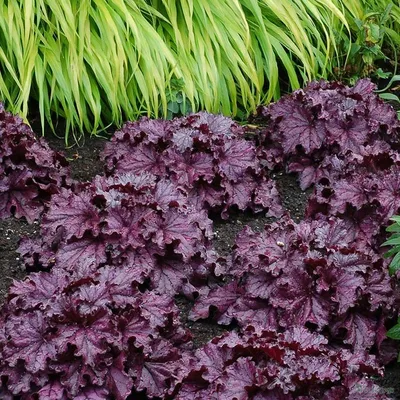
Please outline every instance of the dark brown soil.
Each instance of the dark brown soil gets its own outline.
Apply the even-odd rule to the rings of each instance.
[[[0,302],[2,302],[6,295],[9,287],[13,279],[22,279],[26,274],[25,269],[20,262],[19,256],[16,250],[18,246],[18,242],[21,237],[28,236],[32,236],[36,235],[39,229],[39,225],[36,223],[29,225],[23,220],[17,220],[13,218],[12,219],[0,220],[0,269],[1,273],[0,282]]]
[[[101,138],[93,137],[87,139],[84,145],[80,147],[75,146],[70,148],[65,148],[64,140],[57,138],[54,136],[50,136],[45,138],[53,150],[62,151],[70,163],[71,167],[71,174],[72,178],[83,182],[91,180],[96,175],[103,173],[103,163],[100,161],[99,156],[104,147],[106,140]]]
[[[26,276],[26,272],[23,267],[16,251],[19,239],[24,236],[34,236],[38,234],[38,224],[28,225],[24,220],[8,219],[0,222],[0,304],[5,300],[9,286],[13,279],[19,280]],[[105,143],[105,139],[93,138],[88,139],[83,147],[75,147],[65,150],[65,145],[63,140],[53,137],[48,137],[49,144],[54,149],[63,151],[70,162],[72,171],[72,177],[77,180],[86,181],[91,180],[95,175],[103,173],[103,166],[99,159],[99,155]],[[215,221],[214,227],[216,236],[215,245],[221,256],[227,256],[230,252],[236,235],[248,224],[254,231],[260,231],[266,223],[270,223],[272,219],[262,214],[255,215],[241,213],[231,217],[228,221]],[[303,218],[307,198],[309,194],[301,191],[294,176],[279,173],[274,176],[281,194],[284,206],[294,220],[298,221]],[[217,326],[209,321],[197,322],[192,322],[187,319],[191,306],[190,302],[182,298],[177,298],[176,302],[181,311],[181,319],[185,326],[191,330],[194,337],[194,344],[196,349],[214,337],[222,333],[226,328]],[[394,399],[400,399],[400,364],[387,367],[385,377],[376,381],[388,390],[388,394]]]

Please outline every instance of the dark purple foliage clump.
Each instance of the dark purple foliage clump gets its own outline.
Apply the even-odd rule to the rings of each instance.
[[[104,156],[108,173],[125,172],[140,174],[145,171],[155,175],[160,179],[169,179],[185,191],[194,205],[200,209],[220,211],[224,218],[228,218],[228,208],[235,206],[242,211],[248,208],[258,211],[268,209],[270,216],[278,216],[282,214],[278,193],[274,183],[261,169],[256,154],[256,148],[252,142],[244,140],[244,129],[229,118],[205,113],[198,113],[170,121],[166,120],[151,120],[144,118],[137,122],[128,122],[120,131],[116,132],[110,143],[106,145]]]
[[[25,217],[30,224],[40,216],[52,195],[59,192],[60,188],[68,183],[69,177],[68,161],[61,154],[50,149],[44,139],[37,139],[29,126],[18,117],[6,112],[2,103],[0,103],[0,219],[6,218],[12,215],[18,218]]]
[[[400,203],[399,191],[400,187],[399,173],[400,169],[399,142],[400,125],[396,113],[391,106],[385,103],[374,94],[375,86],[367,79],[359,81],[354,87],[348,87],[336,82],[329,83],[323,81],[310,83],[304,90],[299,90],[268,107],[260,107],[257,119],[266,125],[260,137],[259,155],[264,165],[271,167],[282,166],[288,171],[298,173],[300,185],[303,190],[314,184],[314,191],[308,203],[306,217],[314,218],[337,216],[344,220],[356,230],[358,246],[371,246],[376,252],[383,241],[382,233],[391,216],[399,211]]]
[[[385,170],[400,160],[397,149],[399,149],[399,122],[396,114],[392,107],[378,98],[374,91],[375,85],[366,79],[362,79],[353,87],[348,87],[340,83],[320,81],[310,83],[305,89],[296,91],[292,94],[284,97],[276,103],[258,109],[257,121],[266,125],[260,137],[261,144],[259,154],[263,164],[273,169],[278,165],[284,165],[288,171],[299,173],[300,188],[305,189],[314,184],[321,183],[332,183],[353,172],[361,166],[370,171]]]
[[[37,239],[28,239],[22,242],[19,251],[25,258],[27,265],[34,268],[47,269],[51,267],[72,272],[83,270],[88,274],[93,273],[100,267],[106,265],[114,266],[116,269],[127,268],[134,273],[136,285],[144,285],[150,289],[172,296],[182,291],[187,294],[196,292],[194,285],[204,282],[217,265],[217,257],[211,246],[212,230],[212,223],[204,209],[200,211],[190,203],[188,196],[176,183],[164,179],[158,180],[153,174],[146,172],[140,175],[122,172],[107,178],[98,176],[90,183],[84,184],[72,190],[64,189],[52,198],[48,211],[44,214],[41,225],[41,236]]]
[[[220,324],[229,324],[234,320],[242,327],[251,327],[257,332],[264,330],[285,331],[293,326],[307,327],[325,335],[329,342],[339,344],[355,353],[374,349],[386,362],[395,356],[384,341],[386,332],[385,321],[395,315],[394,298],[394,281],[389,278],[387,271],[387,262],[367,247],[360,246],[356,240],[357,233],[346,221],[333,218],[328,220],[306,221],[296,224],[289,219],[267,226],[262,233],[255,233],[248,227],[238,236],[229,273],[235,278],[232,282],[221,287],[203,289],[202,295],[193,308],[191,315],[192,319],[207,318],[210,313],[210,307],[214,308],[214,316]]]
[[[73,273],[59,268],[50,273],[42,272],[32,274],[22,282],[14,282],[9,293],[8,304],[4,306],[0,320],[0,374],[2,378],[0,388],[0,399],[11,399],[19,395],[23,400],[33,399],[36,392],[40,399],[126,399],[134,387],[138,392],[145,391],[150,398],[164,396],[171,390],[181,363],[182,354],[181,346],[190,339],[190,335],[181,327],[176,306],[170,297],[149,292],[142,293],[135,288],[136,273],[133,269],[107,266],[87,275],[78,266]]]
[[[327,339],[321,335],[309,332],[305,327],[290,327],[283,333],[278,333],[274,330],[253,331],[252,327],[248,327],[242,334],[229,333],[215,339],[197,351],[189,362],[183,384],[174,399],[181,400],[215,399],[228,400],[292,400],[296,399],[309,400],[367,399],[382,400],[389,399],[380,388],[370,380],[365,378],[363,374],[378,374],[382,373],[374,357],[363,350],[355,354],[347,350],[337,349],[329,345]]]
[[[106,177],[97,176],[92,182],[62,188],[66,176],[56,175],[52,197],[40,186],[33,200],[47,201],[48,207],[41,220],[41,237],[21,242],[20,251],[27,265],[36,272],[21,282],[14,282],[0,314],[0,397],[6,399],[126,399],[129,394],[168,400],[295,400],[388,399],[368,376],[382,373],[381,366],[396,357],[393,343],[386,338],[386,330],[398,313],[398,296],[394,277],[390,278],[381,247],[388,218],[399,211],[399,124],[393,110],[373,94],[374,85],[363,79],[352,89],[338,83],[316,82],[259,111],[258,117],[265,125],[257,145],[244,137],[244,129],[228,118],[202,113],[167,121],[144,119],[126,124],[105,148]],[[315,187],[308,205],[306,219],[297,225],[286,215],[257,234],[247,227],[238,236],[230,258],[223,264],[213,248],[212,222],[208,213],[217,212],[227,219],[231,208],[268,211],[270,217],[283,215],[276,186],[269,177],[270,171],[281,168],[299,173],[301,188]],[[234,329],[193,352],[190,334],[181,326],[173,295],[180,293],[194,301],[191,319],[213,319]],[[23,157],[1,156],[8,164],[7,173],[38,170],[42,152],[28,146],[13,145]],[[47,171],[59,171],[63,163],[55,156]],[[21,122],[16,129],[24,133],[27,129]],[[38,177],[25,182],[32,185]]]

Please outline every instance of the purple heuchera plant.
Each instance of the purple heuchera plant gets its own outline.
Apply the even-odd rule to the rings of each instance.
[[[192,205],[188,196],[176,183],[164,179],[160,180],[150,173],[138,175],[127,173],[120,173],[107,178],[98,176],[90,183],[84,184],[74,190],[64,189],[52,198],[48,210],[43,217],[41,227],[41,236],[37,239],[29,239],[22,242],[19,251],[25,258],[27,265],[36,268],[47,268],[51,267],[72,272],[83,269],[89,274],[104,265],[113,265],[116,269],[126,267],[135,272],[135,281],[137,285],[147,284],[151,289],[173,296],[177,292],[193,293],[198,290],[193,286],[204,281],[217,265],[217,256],[211,247],[212,223],[205,210],[200,211]]]
[[[299,90],[267,107],[259,107],[257,120],[267,125],[261,132],[258,152],[263,163],[271,168],[283,166],[290,172],[299,173],[300,186],[305,189],[314,184],[314,192],[309,201],[306,213],[307,217],[316,218],[320,215],[341,217],[353,225],[359,234],[356,242],[370,245],[377,249],[382,242],[380,236],[390,217],[399,211],[400,199],[398,192],[400,187],[399,174],[400,157],[398,152],[400,127],[396,113],[390,105],[383,102],[374,92],[375,86],[367,79],[362,79],[352,88],[339,83],[322,81],[310,83],[304,90]]]
[[[374,356],[362,349],[355,354],[348,350],[329,345],[327,338],[302,327],[290,327],[282,333],[267,329],[257,330],[251,325],[243,327],[242,333],[227,333],[194,352],[185,345],[191,336],[180,326],[178,311],[170,297],[150,292],[142,293],[135,288],[135,273],[127,268],[122,269],[106,266],[89,275],[56,270],[34,273],[21,282],[14,282],[10,290],[8,301],[0,316],[0,372],[1,380],[0,393],[3,399],[11,399],[18,395],[23,400],[37,398],[77,399],[126,399],[132,389],[146,393],[147,398],[168,399],[208,399],[216,397],[223,400],[240,399],[293,399],[303,395],[305,399],[333,399],[357,394],[374,393],[376,399],[387,400],[386,396],[365,375],[383,373]]]
[[[234,319],[242,328],[251,326],[257,333],[265,329],[279,331],[286,330],[293,326],[312,327],[315,331],[324,333],[330,342],[341,343],[355,353],[375,347],[379,351],[383,345],[381,357],[386,361],[395,355],[384,340],[386,331],[384,321],[395,316],[394,294],[394,281],[389,278],[386,261],[368,247],[362,247],[355,239],[358,233],[346,221],[333,218],[319,221],[306,221],[296,224],[288,218],[267,226],[263,232],[255,233],[249,227],[245,228],[237,238],[230,273],[234,278],[231,283],[221,287],[202,289],[201,296],[190,313],[193,320],[210,317],[211,306],[215,309],[214,316],[220,324],[230,324]]]
[[[348,87],[340,83],[320,81],[310,83],[304,90],[298,90],[269,106],[259,108],[256,119],[267,126],[260,136],[261,145],[259,149],[259,155],[264,164],[272,168],[279,164],[284,164],[289,172],[299,172],[300,186],[304,189],[322,180],[332,183],[362,164],[373,169],[386,168],[399,160],[399,153],[392,151],[398,149],[399,139],[399,122],[396,114],[392,107],[378,98],[374,92],[375,86],[367,79],[362,79],[353,87]]]
[[[241,210],[248,208],[258,211],[268,209],[270,216],[281,216],[282,210],[277,190],[274,183],[261,169],[256,154],[256,148],[252,142],[244,140],[244,129],[229,118],[202,112],[170,121],[162,120],[151,120],[144,118],[137,122],[129,122],[113,136],[111,142],[107,144],[103,154],[108,174],[118,171],[139,174],[146,171],[154,175],[159,179],[169,179],[183,189],[189,196],[192,202],[200,209],[210,209],[222,211],[222,216],[227,219],[229,207],[234,206]]]
[[[180,325],[177,308],[170,297],[150,292],[141,293],[135,288],[136,272],[132,269],[107,266],[87,275],[77,268],[73,273],[60,269],[32,274],[22,282],[14,282],[10,290],[7,305],[3,307],[0,319],[0,374],[2,378],[0,388],[1,399],[18,395],[23,399],[34,399],[33,394],[37,393],[40,399],[126,399],[134,387],[139,392],[145,390],[149,398],[165,396],[172,388],[182,357],[181,345],[190,340],[190,335]]]
[[[400,208],[400,191],[399,169],[400,161],[388,168],[373,172],[365,167],[359,167],[352,172],[345,175],[339,180],[330,182],[326,181],[316,185],[314,192],[310,198],[307,206],[306,215],[311,218],[321,214],[328,215],[335,215],[350,222],[359,231],[358,244],[366,243],[378,249],[384,239],[384,229],[388,224],[390,217],[399,212]]]
[[[37,139],[29,126],[18,117],[6,112],[2,103],[0,103],[0,218],[6,218],[12,215],[18,218],[25,217],[30,224],[40,216],[52,195],[59,192],[59,188],[69,183],[69,173],[68,162],[60,153],[53,151],[43,139]]]
[[[17,119],[8,135],[15,131],[20,140],[7,139],[0,161],[0,194],[12,191],[15,200],[5,213],[17,212],[17,203],[49,207],[41,220],[41,238],[21,242],[20,252],[33,270],[46,269],[12,285],[7,301],[0,313],[0,397],[6,399],[126,399],[132,390],[148,398],[164,399],[279,400],[388,398],[366,375],[382,373],[380,366],[395,357],[392,341],[386,339],[386,324],[395,318],[398,309],[394,278],[390,278],[380,248],[387,219],[399,210],[399,124],[393,110],[373,94],[374,85],[363,79],[352,89],[338,83],[316,82],[266,108],[260,108],[258,117],[266,125],[259,138],[259,147],[244,139],[244,130],[228,118],[201,113],[169,121],[143,119],[128,123],[117,132],[105,151],[106,177],[97,177],[91,182],[64,187],[63,162],[30,139],[28,128]],[[299,173],[302,188],[316,186],[307,208],[307,219],[297,225],[287,215],[257,234],[247,227],[238,235],[231,259],[223,266],[212,246],[213,233],[208,211],[219,211],[225,219],[231,207],[268,210],[270,216],[281,216],[282,212],[276,187],[268,177],[270,170],[282,168]],[[172,297],[178,292],[192,299],[199,294],[191,313],[191,319],[213,318],[223,325],[236,325],[236,330],[215,339],[196,351],[191,351],[190,334],[181,326]],[[0,108],[0,122],[15,120]]]
[[[377,364],[375,358],[364,351],[354,354],[347,350],[332,348],[324,336],[310,332],[304,327],[290,327],[283,334],[272,330],[263,330],[256,333],[251,326],[244,330],[244,334],[229,333],[214,339],[202,348],[196,351],[195,355],[189,360],[186,374],[183,378],[183,383],[174,399],[179,400],[217,399],[226,400],[277,400],[312,399],[335,400],[342,398],[356,399],[369,398],[379,400],[389,399],[382,390],[371,381],[361,375],[382,373]]]

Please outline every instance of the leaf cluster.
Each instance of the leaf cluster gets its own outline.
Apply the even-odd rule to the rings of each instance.
[[[6,218],[12,215],[18,218],[24,217],[30,223],[39,218],[53,194],[59,193],[62,187],[68,187],[71,183],[68,162],[61,153],[52,150],[44,139],[37,139],[30,127],[23,123],[22,119],[5,111],[4,105],[0,102],[0,218]]]
[[[1,326],[0,346],[2,357],[0,364],[1,375],[7,378],[7,386],[0,388],[1,399],[11,399],[18,395],[25,399],[32,398],[30,394],[35,392],[40,399],[99,399],[112,398],[118,400],[126,399],[134,385],[138,391],[145,390],[150,398],[167,394],[181,362],[182,354],[179,348],[190,338],[190,334],[181,327],[177,309],[170,296],[160,295],[151,292],[141,293],[133,285],[136,279],[134,270],[127,268],[104,267],[91,274],[80,271],[69,272],[61,269],[47,273],[34,273],[22,282],[17,282],[11,287],[7,309],[0,320]]]
[[[164,178],[170,180],[184,191],[189,196],[190,200],[199,210],[203,209],[221,213],[223,218],[228,218],[228,209],[234,206],[241,211],[250,208],[256,211],[268,209],[270,216],[281,216],[282,210],[275,183],[268,177],[268,173],[262,169],[256,155],[255,143],[244,140],[244,129],[227,117],[200,112],[186,117],[177,118],[171,121],[142,119],[136,122],[127,122],[106,145],[103,155],[108,174],[123,173],[129,172],[135,174],[146,172],[156,175],[157,179]]]
[[[196,352],[190,373],[184,377],[183,384],[175,398],[181,400],[211,398],[216,395],[221,399],[283,400],[308,399],[334,400],[340,398],[373,398],[379,400],[389,399],[383,391],[371,381],[361,377],[362,373],[379,373],[374,357],[363,353],[353,354],[349,351],[330,347],[325,337],[299,327],[289,327],[283,334],[272,330],[265,330],[255,333],[250,327],[241,334],[231,332],[214,339]]]
[[[234,319],[243,330],[250,327],[258,333],[267,328],[272,331],[286,331],[292,326],[308,327],[317,332],[322,332],[330,343],[344,343],[348,349],[355,353],[374,348],[380,352],[388,344],[382,340],[383,321],[395,316],[396,308],[394,300],[394,283],[387,274],[387,263],[368,246],[357,241],[357,231],[346,221],[336,218],[307,220],[298,224],[284,219],[267,227],[259,234],[247,227],[238,235],[228,273],[234,277],[231,283],[220,287],[203,289],[191,313],[191,319],[209,318],[211,306],[214,310],[213,317],[221,324],[230,324]]]

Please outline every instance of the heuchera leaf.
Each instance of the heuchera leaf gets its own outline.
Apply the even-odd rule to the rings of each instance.
[[[33,185],[29,185],[28,180],[31,180],[32,176],[31,172],[27,170],[20,170],[14,172],[7,177],[5,177],[2,185],[2,189],[0,193],[0,218],[6,218],[14,215],[18,218],[25,217],[29,223],[31,223],[38,218],[43,210],[43,205],[39,202],[34,200],[38,197],[38,190]]]
[[[116,268],[111,266],[106,266],[97,271],[96,279],[106,288],[109,297],[117,307],[123,307],[129,304],[134,300],[137,293],[136,283],[142,283],[142,282],[135,269],[127,267]]]
[[[219,287],[210,291],[207,291],[203,298],[201,302],[197,302],[195,306],[191,312],[191,318],[195,320],[201,318],[208,318],[210,311],[210,307],[213,306],[217,309],[220,314],[223,314],[229,307],[235,303],[238,298],[240,294],[240,290],[237,283],[234,282],[223,287]]]
[[[39,372],[35,374],[29,373],[24,367],[22,363],[21,363],[14,367],[5,367],[1,369],[2,376],[7,376],[7,385],[8,391],[4,386],[5,399],[9,395],[11,399],[15,399],[15,395],[14,397],[13,394],[20,393],[29,393],[32,383],[39,386],[44,386],[48,383],[49,379],[46,373],[42,372],[42,373]],[[4,391],[0,391],[1,395],[2,393]]]
[[[177,353],[168,343],[157,339],[154,343],[151,353],[147,356],[140,356],[140,360],[133,358],[130,373],[135,379],[135,384],[140,391],[145,389],[150,396],[162,396],[166,393],[167,387],[167,380],[171,379],[177,366],[174,361],[175,361]]]
[[[139,174],[143,171],[151,173],[155,175],[164,175],[165,168],[165,164],[157,153],[153,146],[145,146],[144,144],[140,144],[140,145],[133,147],[131,152],[129,154],[129,158],[125,159],[123,164],[120,160],[117,165],[119,170],[121,171]]]
[[[353,377],[349,377],[346,383],[349,387],[349,397],[355,400],[361,400],[366,398],[365,396],[373,397],[374,399],[381,400],[387,400],[388,397],[382,388],[375,384],[370,380],[365,379],[367,378]]]
[[[117,358],[115,359],[113,364],[109,371],[106,382],[107,387],[110,387],[113,394],[116,400],[124,400],[128,397],[132,390],[133,385],[133,381],[131,377],[124,371],[124,358],[122,354]]]
[[[250,142],[229,140],[225,142],[223,147],[217,152],[217,158],[219,161],[219,171],[227,177],[231,181],[235,182],[241,178],[248,168],[256,169],[255,149]]]
[[[376,339],[377,319],[372,317],[363,315],[355,312],[348,312],[343,319],[336,322],[332,327],[332,330],[335,334],[339,329],[344,328],[347,332],[344,339],[345,343],[351,344],[355,351],[363,350],[372,346]]]
[[[187,277],[191,275],[190,267],[184,265],[179,261],[161,261],[155,264],[154,270],[150,274],[153,285],[154,285],[153,289],[161,294],[169,294],[177,292],[182,288],[183,283],[187,281]]]
[[[109,392],[104,388],[99,388],[93,387],[95,388],[88,388],[86,389],[81,393],[74,398],[77,400],[104,400]]]
[[[251,326],[256,333],[266,329],[271,330],[275,330],[279,329],[278,324],[278,315],[277,310],[266,301],[248,296],[250,297],[240,297],[236,302],[236,303],[229,307],[224,316],[220,317],[218,321],[220,323],[230,323],[233,319],[237,321],[240,326]]]
[[[348,221],[337,219],[331,218],[326,221],[321,220],[318,222],[318,226],[315,230],[315,242],[318,248],[322,248],[326,247],[331,248],[336,248],[345,247],[352,243],[356,238],[355,232],[351,225]]]
[[[100,265],[106,261],[106,255],[105,253],[106,245],[105,241],[100,238],[88,238],[69,243],[62,246],[60,251],[56,252],[56,260],[58,265],[64,265],[66,269],[73,270],[79,266],[84,267],[96,266]]]
[[[367,121],[359,119],[352,118],[352,119],[341,120],[331,119],[327,125],[327,129],[329,132],[329,138],[330,142],[334,143],[335,142],[339,144],[341,149],[344,152],[349,151],[359,152],[363,144],[367,142],[368,138],[368,128]]]
[[[54,295],[68,286],[69,280],[66,273],[61,271],[56,271],[53,273],[32,273],[29,280],[17,281],[13,281],[13,283],[9,290],[9,303],[16,308],[25,309],[29,309],[36,306],[45,307],[50,306]]]
[[[137,348],[142,348],[146,351],[151,351],[150,345],[152,342],[152,337],[155,333],[153,329],[150,325],[148,320],[142,316],[139,312],[131,312],[126,313],[123,318],[121,318],[119,329],[121,330],[122,334],[122,339],[124,344],[128,345],[130,340]]]
[[[360,208],[364,205],[370,203],[373,197],[374,193],[374,189],[371,184],[369,180],[364,180],[363,177],[357,177],[348,181],[342,180],[333,185],[334,191],[334,195],[331,202],[331,205],[337,213],[344,213],[346,210],[346,205],[351,205],[357,208]]]
[[[313,279],[302,269],[294,269],[278,279],[277,285],[279,288],[274,295],[275,295],[271,302],[284,308],[286,312],[281,323],[288,325],[286,326],[297,325],[302,326],[311,323],[317,325],[321,328],[328,325],[331,312],[331,306],[326,295],[317,293],[314,287]]]
[[[230,399],[235,398],[238,400],[244,400],[248,399],[250,390],[262,384],[264,380],[261,374],[257,369],[255,363],[246,358],[239,358],[236,362],[226,367],[225,371],[226,378],[221,386],[218,387],[218,394],[221,399]]]
[[[343,314],[351,307],[355,306],[361,290],[365,289],[365,281],[362,275],[335,268],[331,268],[333,269],[321,271],[321,280],[324,280],[325,284],[323,287],[330,287],[335,288],[335,295],[330,298],[339,304],[338,311],[339,316]]]
[[[296,150],[296,146],[300,145],[307,152],[320,148],[326,136],[326,129],[322,121],[315,120],[312,111],[293,102],[290,97],[286,97],[269,108],[268,112],[272,121],[279,121],[279,129],[282,136],[282,144],[285,152],[292,152]],[[296,100],[304,98],[302,91],[298,91],[293,94]]]
[[[94,235],[98,234],[98,226],[100,218],[96,209],[91,203],[92,197],[89,193],[85,193],[75,194],[67,190],[62,190],[60,194],[54,196],[52,200],[52,206],[46,214],[42,222],[42,226],[43,232],[54,235],[60,227],[64,227],[65,231],[64,235],[68,240],[73,236],[81,239],[86,231],[91,231]]]
[[[60,382],[56,381],[50,383],[39,390],[38,395],[39,395],[39,399],[59,399],[63,400],[67,398],[65,394],[64,389],[60,383]]]
[[[145,230],[144,232],[147,237],[152,237],[152,240],[161,248],[175,241],[178,242],[176,252],[182,254],[183,258],[186,260],[192,255],[196,253],[196,243],[202,239],[202,233],[198,226],[190,222],[190,220],[186,215],[173,211],[168,211],[163,218],[158,218],[154,220],[149,220],[145,222]]]
[[[98,382],[99,383],[104,380],[104,374],[108,371],[95,371],[89,366],[84,363],[81,358],[76,358],[75,360],[71,360],[69,353],[62,361],[53,366],[54,370],[61,375],[59,380],[69,397],[75,397],[83,392],[88,384],[88,379],[94,382]]]
[[[47,360],[54,360],[56,355],[56,341],[54,335],[51,334],[49,327],[44,315],[40,312],[36,311],[35,313],[29,313],[22,319],[15,317],[8,320],[5,327],[5,331],[11,343],[10,349],[6,348],[3,352],[6,362],[11,366],[16,366],[19,360],[25,360],[27,371],[34,373],[46,370]]]
[[[400,173],[399,168],[395,167],[390,170],[390,173],[383,177],[378,182],[378,190],[376,196],[376,198],[379,202],[383,210],[382,211],[385,215],[390,216],[394,215],[399,211],[400,203]]]

